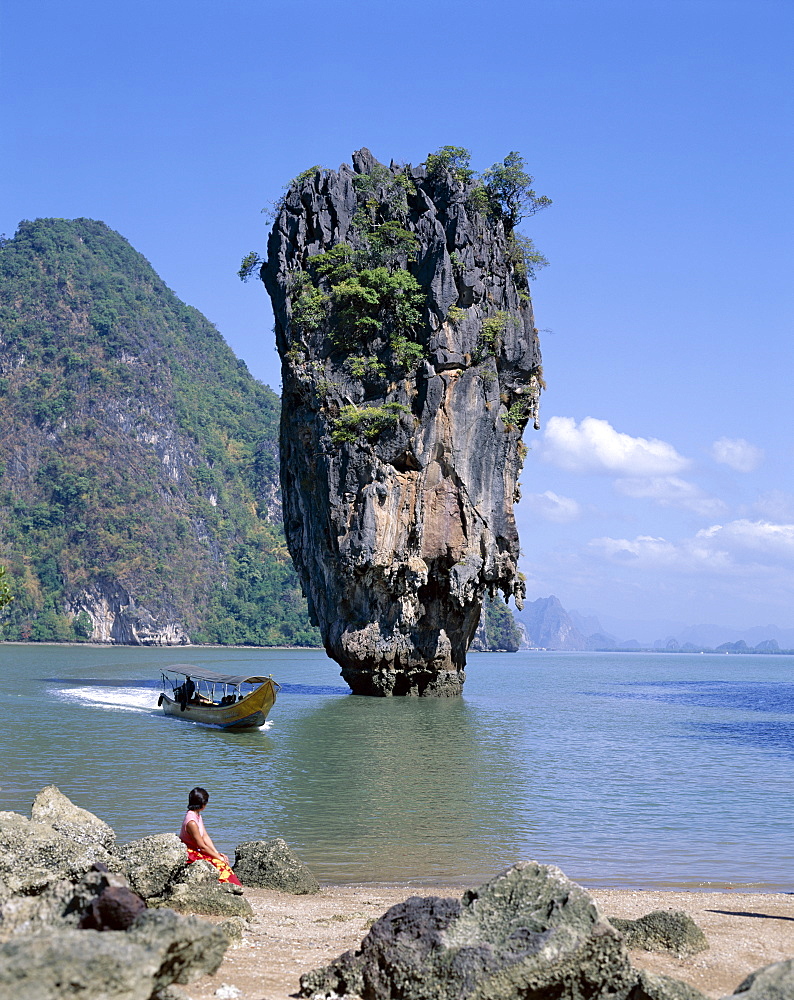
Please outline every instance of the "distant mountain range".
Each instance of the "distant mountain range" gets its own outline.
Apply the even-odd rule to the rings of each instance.
[[[555,595],[526,603],[522,611],[515,612],[515,618],[526,630],[530,647],[560,650],[635,649],[693,652],[712,650],[723,652],[771,652],[794,649],[794,629],[783,629],[775,625],[759,626],[744,630],[709,624],[690,626],[665,622],[632,622],[613,618],[605,619],[609,627],[603,627],[601,618],[589,611],[584,613],[565,609]]]
[[[617,645],[617,637],[603,632],[597,618],[580,616],[575,612],[567,612],[555,595],[526,603],[523,610],[515,612],[515,619],[526,628],[530,646],[541,648],[576,651],[581,650],[593,650]]]

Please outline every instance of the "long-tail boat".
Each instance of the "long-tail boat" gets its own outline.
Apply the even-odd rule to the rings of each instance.
[[[243,730],[262,728],[281,686],[271,677],[245,674],[224,674],[190,664],[175,664],[162,671],[163,691],[158,700],[165,714],[186,721],[218,727],[225,730]]]

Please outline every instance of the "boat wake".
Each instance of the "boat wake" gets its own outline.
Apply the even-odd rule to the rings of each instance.
[[[149,713],[157,709],[157,692],[143,687],[112,687],[91,685],[50,690],[58,699],[87,707],[113,711],[140,712]]]

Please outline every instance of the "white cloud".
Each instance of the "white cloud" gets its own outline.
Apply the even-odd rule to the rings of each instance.
[[[567,417],[552,417],[548,420],[540,453],[542,458],[568,471],[587,473],[603,473],[634,477],[675,475],[690,465],[689,460],[678,454],[672,445],[661,440],[635,437],[616,431],[607,421],[587,416],[577,425],[575,419]]]
[[[775,524],[770,522],[739,519],[722,525],[716,524],[697,532],[693,537],[674,543],[660,537],[642,535],[632,539],[605,537],[592,539],[588,548],[614,563],[639,569],[656,571],[664,569],[688,573],[741,573],[768,569],[773,565],[785,564],[794,566],[794,524]]]
[[[548,490],[540,494],[529,494],[523,498],[522,505],[526,505],[533,513],[546,520],[558,523],[569,523],[579,518],[581,514],[581,508],[578,502],[571,498],[559,495],[552,491]]]
[[[794,524],[778,524],[767,521],[752,521],[745,519],[739,519],[723,525],[716,525],[698,532],[697,537],[711,540],[740,558],[744,556],[772,558],[775,562],[794,562]]]
[[[634,498],[652,500],[662,506],[687,509],[704,516],[717,516],[726,510],[725,504],[718,499],[708,496],[698,486],[674,476],[631,478],[619,479],[615,481],[615,489],[622,494]]]
[[[733,439],[722,437],[713,443],[711,451],[712,457],[719,463],[727,465],[736,471],[747,473],[754,471],[763,461],[764,453],[762,449],[753,445],[741,438]]]
[[[684,572],[725,571],[731,563],[728,553],[719,549],[708,540],[696,538],[674,543],[660,537],[646,536],[641,535],[632,540],[607,537],[593,539],[589,544],[591,549],[600,552],[612,562],[644,570],[658,571],[664,569]]]
[[[794,521],[794,494],[775,489],[759,495],[757,500],[752,506],[755,511],[771,521]]]

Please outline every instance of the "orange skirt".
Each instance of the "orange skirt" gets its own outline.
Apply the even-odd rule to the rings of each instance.
[[[189,864],[200,860],[208,862],[217,870],[219,881],[223,883],[229,883],[237,885],[242,885],[227,862],[210,856],[201,851],[198,851],[187,848],[188,860]]]

